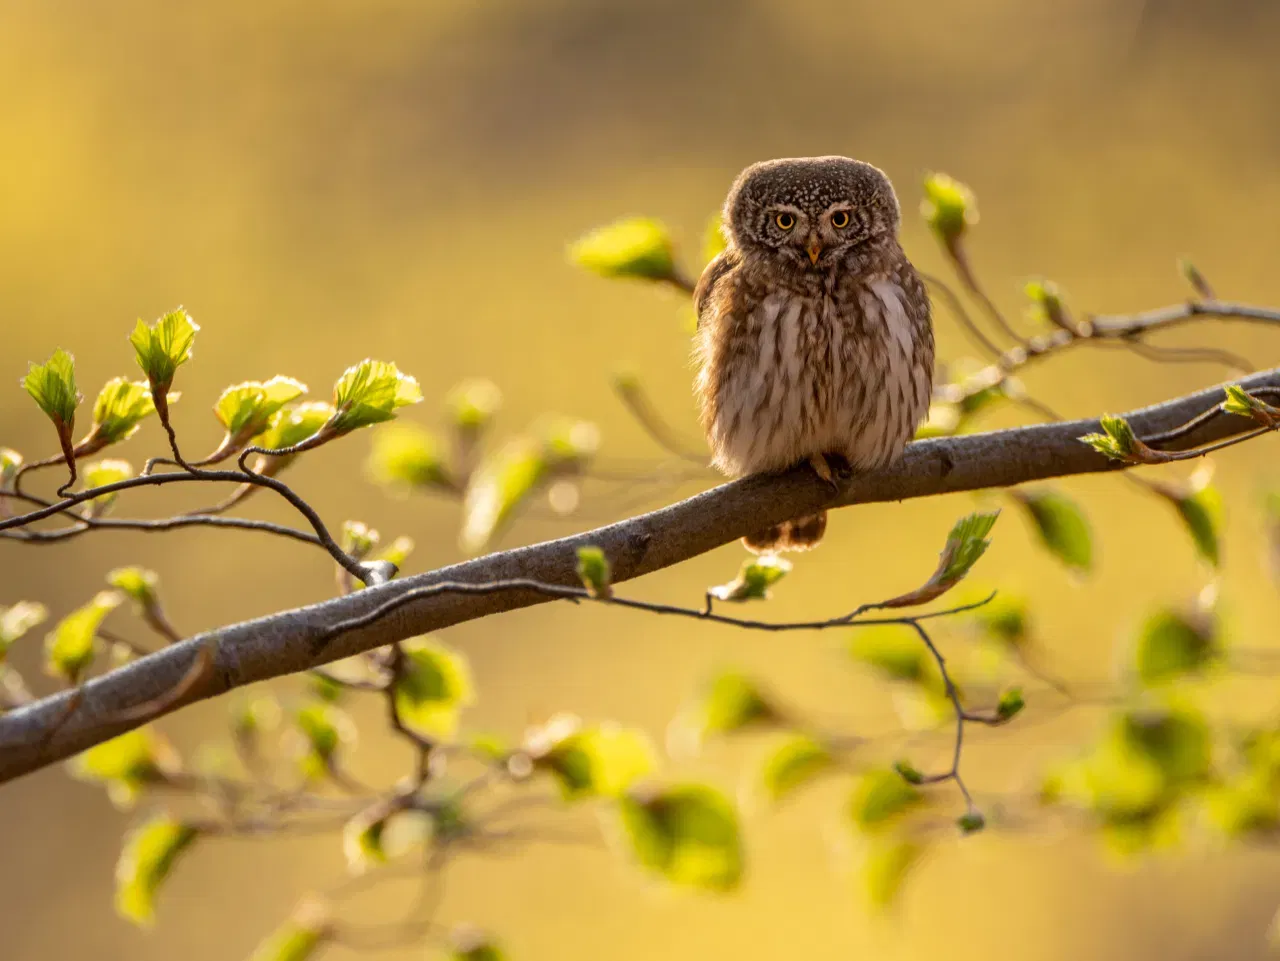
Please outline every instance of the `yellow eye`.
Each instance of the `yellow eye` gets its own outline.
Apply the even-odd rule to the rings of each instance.
[[[842,229],[848,226],[850,222],[850,216],[848,211],[844,210],[840,210],[832,214],[831,223],[836,229]]]
[[[788,212],[782,212],[776,216],[775,221],[778,227],[785,231],[789,231],[795,226],[796,220],[795,216]]]

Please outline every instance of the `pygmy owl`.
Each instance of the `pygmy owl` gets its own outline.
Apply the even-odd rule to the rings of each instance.
[[[731,187],[722,215],[727,248],[707,265],[696,287],[696,395],[714,466],[731,476],[781,470],[807,460],[830,483],[832,464],[857,470],[879,469],[896,461],[928,412],[934,363],[934,342],[927,291],[898,243],[899,207],[890,181],[878,168],[844,156],[771,160],[746,168]],[[821,540],[826,524],[826,511],[779,524],[744,538],[745,546],[758,553],[812,548]]]

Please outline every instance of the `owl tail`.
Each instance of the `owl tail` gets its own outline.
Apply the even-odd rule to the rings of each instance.
[[[747,550],[757,554],[764,554],[789,551],[804,551],[816,547],[821,541],[825,532],[827,520],[827,511],[821,512],[781,523],[743,538],[743,543]]]

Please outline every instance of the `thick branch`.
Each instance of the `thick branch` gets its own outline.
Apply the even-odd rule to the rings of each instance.
[[[808,469],[735,481],[662,509],[575,536],[498,553],[304,607],[222,628],[167,647],[81,687],[82,703],[51,738],[46,735],[72,695],[66,692],[0,715],[0,783],[30,773],[138,725],[133,710],[160,702],[168,711],[255,682],[300,672],[323,663],[470,620],[547,601],[545,593],[515,587],[480,593],[429,593],[368,625],[332,638],[316,656],[317,641],[334,623],[360,617],[405,592],[446,581],[478,585],[523,578],[553,585],[577,585],[575,548],[589,544],[601,547],[610,559],[614,581],[621,582],[680,563],[768,525],[828,507],[891,501],[1020,484],[1060,476],[1114,471],[1121,468],[1078,441],[1080,436],[1100,429],[1096,420],[1032,426],[914,443],[895,467],[854,478],[834,500],[829,486]],[[1171,431],[1211,410],[1224,399],[1218,387],[1126,415],[1140,438]],[[1203,419],[1194,430],[1175,434],[1167,449],[1184,450],[1250,432],[1257,426],[1247,418],[1226,415]],[[1238,380],[1245,389],[1280,388],[1280,367]],[[213,667],[188,689],[180,688],[202,650],[213,650]],[[182,697],[164,700],[178,689]]]

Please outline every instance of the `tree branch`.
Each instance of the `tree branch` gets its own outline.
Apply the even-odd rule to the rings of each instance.
[[[451,625],[548,601],[546,593],[519,587],[502,588],[494,583],[522,579],[550,585],[578,586],[576,548],[590,544],[601,548],[611,561],[613,582],[626,581],[698,556],[767,525],[822,509],[1016,485],[1049,478],[1124,469],[1078,441],[1082,435],[1100,430],[1097,420],[1085,420],[914,442],[895,467],[854,477],[837,496],[808,468],[738,480],[653,512],[566,538],[502,552],[198,635],[92,680],[79,689],[80,705],[51,737],[47,733],[74,695],[68,691],[0,715],[0,784],[59,761],[136,726],[131,713],[144,705],[162,705],[165,713],[248,684],[290,674]],[[1242,416],[1203,417],[1225,399],[1220,386],[1125,415],[1140,438],[1166,433],[1170,450],[1185,450],[1249,433],[1257,426]],[[317,656],[315,642],[335,623],[361,618],[404,593],[447,581],[492,587],[482,593],[426,593],[364,626],[334,637]],[[1280,367],[1236,381],[1247,390],[1280,388]],[[192,665],[205,649],[214,651],[212,668],[190,683]],[[1169,433],[1200,417],[1194,430]]]

